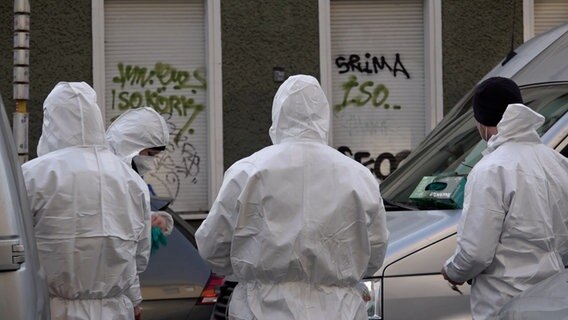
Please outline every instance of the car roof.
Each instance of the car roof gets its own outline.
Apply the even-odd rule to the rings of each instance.
[[[565,24],[549,31],[529,40],[515,49],[515,56],[510,59],[505,58],[487,74],[479,82],[491,77],[498,76],[512,78],[519,85],[556,81],[568,81],[568,65],[566,61],[568,57],[568,24]]]

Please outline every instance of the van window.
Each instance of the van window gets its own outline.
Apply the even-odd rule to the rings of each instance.
[[[477,130],[474,119],[470,100],[466,102],[468,111],[448,114],[454,118],[444,121],[445,126],[437,131],[420,144],[402,164],[402,165],[381,183],[381,191],[386,204],[394,204],[401,207],[421,209],[438,209],[429,205],[415,203],[408,198],[424,176],[446,176],[467,175],[482,156],[481,152],[486,148],[486,142],[482,140]],[[520,88],[526,105],[546,117],[545,123],[538,131],[541,135],[553,126],[568,110],[568,84],[550,84]],[[456,107],[463,111],[463,106]]]
[[[560,148],[561,148],[560,152],[564,157],[568,158],[568,138],[567,136],[561,144]]]

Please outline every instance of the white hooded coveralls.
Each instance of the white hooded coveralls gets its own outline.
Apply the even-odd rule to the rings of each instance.
[[[145,270],[150,252],[150,208],[148,190],[142,179],[111,152],[106,147],[104,127],[94,90],[86,83],[73,83],[59,82],[45,100],[43,108],[44,114],[42,134],[38,146],[38,158],[25,163],[22,167],[34,220],[35,233],[40,260],[46,272],[50,296],[52,320],[109,319],[134,319],[133,302],[126,294],[137,278],[137,274]]]
[[[542,143],[536,131],[544,122],[544,117],[521,104],[510,104],[497,127],[499,133],[490,138],[483,158],[470,172],[466,186],[463,215],[458,230],[456,253],[444,265],[449,278],[457,282],[473,279],[471,291],[471,306],[474,319],[495,319],[501,307],[514,296],[550,276],[563,270],[568,260],[568,162],[563,156]]]
[[[568,318],[568,268],[562,272],[554,275],[542,281],[521,293],[505,304],[499,313],[498,320],[556,320]]]
[[[143,107],[135,109],[131,109],[123,113],[115,120],[112,123],[107,130],[106,137],[110,149],[129,166],[131,166],[132,159],[144,149],[158,147],[167,146],[169,142],[169,130],[166,122],[162,116],[153,109],[148,107]],[[167,225],[165,234],[168,235],[173,231],[173,218],[167,212],[157,211],[151,214],[165,217]]]
[[[148,107],[142,107],[135,109],[131,109],[123,113],[115,120],[112,123],[107,130],[106,137],[109,146],[112,151],[126,163],[130,165],[133,158],[141,151],[148,148],[167,146],[169,142],[169,130],[166,122],[162,116],[153,109]]]
[[[340,320],[367,319],[365,304],[355,287],[362,276],[373,274],[382,265],[387,245],[388,234],[384,209],[377,181],[368,169],[327,145],[327,136],[330,114],[328,102],[317,80],[310,76],[299,75],[291,77],[282,84],[274,99],[270,135],[274,144],[236,163],[227,170],[221,189],[208,216],[195,235],[201,256],[209,262],[215,272],[225,275],[233,274],[239,283],[233,292],[229,309],[230,319],[293,319],[314,320],[329,319]]]

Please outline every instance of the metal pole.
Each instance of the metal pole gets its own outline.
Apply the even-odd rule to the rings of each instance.
[[[22,163],[27,161],[29,156],[28,145],[29,115],[27,111],[27,106],[29,98],[29,62],[30,40],[30,9],[29,0],[14,0],[14,45],[13,96],[16,106],[16,110],[13,116],[13,133],[20,161]]]

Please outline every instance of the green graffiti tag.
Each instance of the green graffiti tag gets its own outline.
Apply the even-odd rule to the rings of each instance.
[[[182,94],[179,90],[191,90],[191,94],[196,94],[201,90],[207,90],[206,81],[198,69],[191,72],[178,69],[169,64],[157,62],[152,69],[134,65],[125,65],[121,63],[117,64],[118,76],[113,77],[112,82],[120,85],[120,89],[111,89],[111,108],[123,111],[144,106],[152,107],[161,114],[175,114],[180,117],[189,117],[173,140],[177,143],[185,133],[193,134],[195,130],[190,127],[196,118],[205,108],[204,104],[199,103],[193,98],[187,95],[187,91]],[[138,91],[126,88],[124,86],[139,87]]]
[[[377,108],[382,107],[386,110],[391,108],[395,110],[401,109],[401,105],[392,105],[386,102],[389,95],[389,89],[383,84],[376,84],[372,81],[367,81],[359,83],[356,76],[352,75],[342,86],[344,93],[342,102],[333,106],[334,112],[338,113],[349,106],[362,107],[366,105],[370,102],[372,106]],[[360,94],[353,97],[351,97],[353,88],[358,88]]]
[[[153,70],[145,67],[126,65],[119,63],[117,67],[120,75],[113,77],[112,81],[119,84],[122,90],[127,82],[130,86],[138,85],[143,88],[148,84],[152,85],[155,83],[165,87],[173,84],[173,89],[177,90],[189,88],[193,90],[206,89],[206,82],[197,69],[192,74],[188,71],[180,70],[168,64],[160,62],[155,63]],[[197,81],[198,83],[194,84],[188,83],[191,79],[191,74]]]

